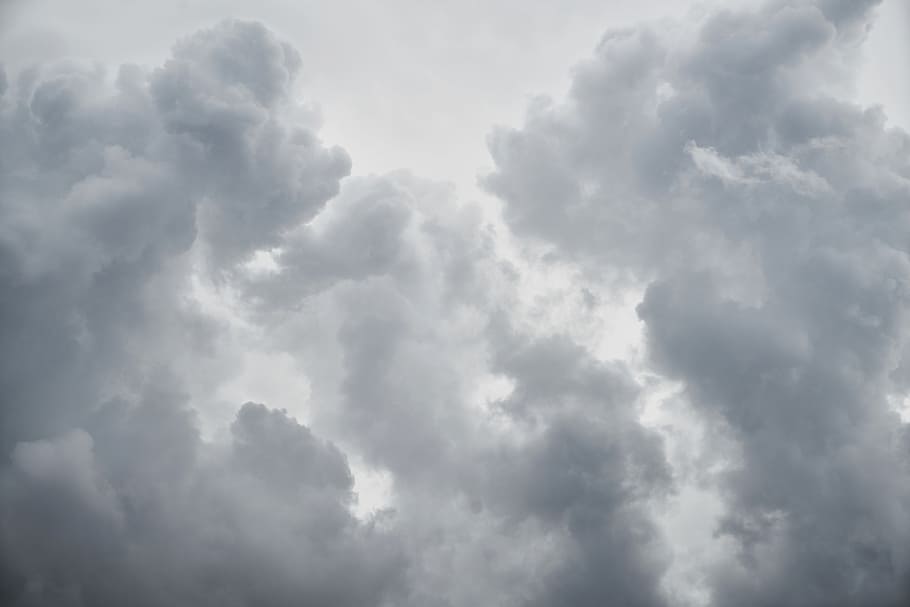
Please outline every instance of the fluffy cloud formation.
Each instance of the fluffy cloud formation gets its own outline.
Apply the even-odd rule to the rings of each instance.
[[[309,219],[337,191],[340,178],[348,172],[349,162],[342,150],[323,148],[313,130],[292,117],[302,111],[293,100],[291,83],[300,60],[261,26],[229,22],[178,45],[167,65],[150,73],[131,65],[120,68],[112,89],[101,69],[69,65],[36,68],[20,74],[2,99],[2,223],[0,243],[5,291],[11,294],[3,299],[4,332],[16,354],[4,365],[2,386],[11,405],[2,409],[3,446],[68,426],[130,374],[143,373],[186,349],[186,335],[201,346],[215,327],[179,293],[187,284],[193,246],[203,251],[205,264],[215,273],[279,238],[287,223]],[[61,407],[57,415],[47,415],[47,407]],[[240,53],[251,66],[233,58]],[[191,76],[204,71],[208,78]]]
[[[868,25],[873,2],[777,2],[746,12],[722,12],[706,16],[696,27],[662,33],[647,28],[606,35],[593,58],[578,68],[569,100],[560,105],[542,104],[532,109],[524,129],[496,131],[490,143],[499,168],[486,182],[506,200],[505,217],[515,231],[549,242],[556,253],[647,289],[638,314],[645,324],[649,354],[656,371],[683,383],[687,399],[714,431],[732,440],[731,452],[713,454],[727,463],[719,486],[726,508],[716,532],[736,540],[738,558],[709,573],[714,605],[901,605],[910,594],[910,492],[907,426],[892,406],[905,392],[909,269],[906,202],[910,189],[910,137],[886,126],[881,112],[841,101],[837,94],[849,81],[851,55]]]
[[[0,482],[1,601],[10,605],[201,604],[377,604],[401,581],[403,559],[396,540],[374,522],[360,522],[352,515],[353,479],[344,455],[284,413],[249,403],[240,408],[226,441],[202,441],[192,407],[181,386],[200,373],[202,386],[215,386],[231,363],[216,356],[224,327],[189,298],[194,267],[218,276],[257,249],[277,241],[288,225],[311,218],[336,191],[350,164],[342,150],[325,148],[298,117],[292,86],[300,58],[258,24],[227,22],[177,44],[172,60],[153,72],[125,65],[111,88],[102,71],[67,65],[38,68],[18,75],[2,100],[2,321],[5,346],[3,370],[2,445],[9,458]]]
[[[576,73],[566,102],[535,101],[522,129],[495,131],[489,140],[497,168],[484,182],[503,202],[504,225],[490,209],[457,200],[451,188],[404,172],[353,178],[345,151],[320,143],[317,111],[302,102],[297,78],[306,60],[258,23],[227,21],[179,41],[160,68],[121,67],[112,80],[99,68],[70,64],[37,67],[0,80],[0,328],[5,338],[0,377],[0,602],[13,605],[559,605],[829,605],[897,607],[910,594],[910,434],[895,406],[908,384],[906,211],[910,182],[910,137],[886,127],[880,111],[844,103],[855,57],[877,2],[775,0],[753,10],[709,12],[685,22],[609,33]],[[695,487],[710,493],[721,507],[711,526],[721,558],[683,563],[666,515],[676,496]],[[600,349],[604,298],[622,289],[639,294],[636,310],[645,330],[645,359],[611,360]],[[705,439],[685,446],[648,418],[656,382],[674,382]],[[255,392],[225,404],[251,372],[273,386],[284,404],[268,406]],[[682,593],[675,577],[683,566],[700,578]],[[285,365],[251,369],[252,354]],[[383,497],[369,497],[369,478],[381,478]]]
[[[273,256],[276,269],[252,276],[247,286],[257,322],[269,328],[271,346],[292,354],[310,371],[314,418],[370,464],[392,477],[396,528],[408,548],[408,604],[456,605],[495,601],[507,605],[547,604],[569,595],[576,604],[598,604],[612,596],[636,605],[661,605],[660,575],[667,563],[667,549],[646,507],[672,485],[659,437],[636,420],[638,388],[623,366],[603,364],[566,336],[532,337],[516,329],[504,306],[515,305],[515,268],[495,253],[495,231],[473,205],[458,205],[446,189],[404,174],[350,180],[314,221],[292,232]],[[484,389],[485,384],[510,384],[508,395]],[[600,567],[610,559],[609,576]]]
[[[395,540],[376,526],[359,524],[349,512],[352,478],[343,454],[282,413],[249,402],[241,408],[231,428],[233,438],[226,452],[214,452],[202,445],[175,404],[158,400],[131,407],[108,406],[88,431],[75,430],[58,438],[19,443],[3,478],[4,592],[8,604],[104,605],[128,602],[142,605],[187,604],[213,605],[376,604],[400,578],[402,558]]]
[[[122,67],[112,85],[100,69],[69,65],[39,67],[17,76],[3,99],[3,284],[3,330],[11,339],[3,371],[3,446],[9,454],[0,485],[2,597],[8,604],[293,604],[372,605],[549,604],[564,594],[585,605],[618,595],[635,605],[660,605],[659,576],[668,558],[645,505],[671,484],[659,438],[635,419],[637,388],[622,366],[605,366],[568,338],[523,335],[504,309],[516,305],[516,268],[496,253],[496,232],[479,207],[456,202],[449,188],[404,173],[340,181],[350,167],[344,152],[320,144],[313,112],[295,101],[299,56],[258,24],[226,22],[181,41],[161,68]],[[283,411],[246,403],[226,431],[203,438],[198,412],[238,369],[237,339],[242,332],[253,347],[290,356],[305,375],[311,392],[300,396],[309,419],[338,441],[326,442]],[[346,451],[391,481],[391,506],[355,517],[358,496]],[[200,287],[235,302],[226,319],[196,294]],[[516,384],[510,396],[484,390],[496,382]],[[604,558],[613,561],[609,577],[598,571]]]

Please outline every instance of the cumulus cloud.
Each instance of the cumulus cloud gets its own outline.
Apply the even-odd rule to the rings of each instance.
[[[323,147],[294,100],[292,82],[300,62],[294,51],[258,24],[227,22],[178,43],[172,59],[156,71],[122,66],[112,84],[101,69],[76,65],[40,66],[17,75],[3,99],[0,193],[4,339],[2,445],[9,458],[2,474],[0,540],[3,603],[21,605],[70,604],[378,604],[400,582],[403,560],[394,538],[376,524],[357,521],[351,511],[353,479],[345,455],[284,413],[247,403],[239,411],[226,441],[202,441],[190,399],[181,388],[196,375],[227,370],[215,354],[224,327],[189,298],[194,272],[222,273],[259,248],[275,242],[284,230],[317,214],[350,166],[343,151]]]
[[[684,21],[610,32],[575,72],[566,101],[534,100],[522,128],[495,130],[488,141],[497,168],[483,182],[503,203],[501,216],[411,172],[351,177],[347,153],[320,142],[318,113],[298,81],[309,60],[257,22],[226,21],[178,41],[160,67],[121,66],[114,74],[76,62],[38,66],[0,78],[0,327],[4,338],[0,380],[0,602],[13,605],[592,605],[667,606],[693,604],[672,582],[682,554],[662,517],[677,495],[696,484],[721,504],[712,528],[720,558],[686,563],[707,605],[902,606],[910,591],[910,432],[894,406],[908,386],[906,200],[910,190],[910,136],[886,127],[882,112],[845,102],[859,48],[878,2],[772,0],[752,9],[705,11]],[[603,299],[623,289],[634,293],[645,340],[643,357],[612,361],[601,351]],[[674,382],[705,439],[680,465],[674,436],[647,419],[655,382]],[[253,372],[288,395],[279,408],[250,393],[225,405],[238,376]],[[287,365],[259,370],[244,366],[251,352]],[[369,503],[365,477],[384,479],[384,497]],[[693,461],[714,467],[692,475]]]
[[[562,594],[588,605],[616,595],[637,606],[661,603],[658,581],[667,553],[644,505],[671,485],[659,438],[635,420],[636,385],[622,366],[604,366],[566,336],[538,340],[516,329],[505,308],[516,303],[515,268],[496,252],[496,230],[478,206],[457,202],[450,188],[405,173],[341,180],[350,168],[345,152],[319,143],[315,111],[299,104],[295,78],[303,61],[260,24],[228,21],[177,42],[171,58],[156,70],[123,65],[112,82],[101,68],[71,64],[40,66],[16,75],[2,107],[3,328],[10,345],[3,369],[3,448],[10,454],[2,473],[2,599],[9,604],[440,604],[549,604]],[[199,409],[237,370],[235,334],[237,324],[249,327],[254,347],[288,354],[308,377],[307,418],[337,440],[325,441],[286,412],[247,402],[226,429],[203,433]],[[393,500],[366,515],[354,516],[358,495],[348,453],[391,480]],[[235,301],[230,323],[193,295],[200,285]],[[510,396],[486,394],[479,383],[515,383]],[[611,576],[595,573],[610,559]]]
[[[672,484],[659,437],[636,420],[637,386],[623,365],[603,365],[565,335],[535,338],[516,328],[505,308],[515,296],[514,267],[495,253],[495,230],[474,205],[458,205],[447,189],[402,173],[349,181],[316,219],[290,234],[274,255],[275,270],[254,275],[248,286],[255,317],[275,332],[270,343],[297,358],[311,374],[316,418],[372,466],[392,476],[396,527],[409,547],[408,604],[466,604],[493,600],[507,605],[548,604],[565,595],[580,604],[597,604],[612,595],[637,606],[662,604],[659,577],[667,562],[667,549],[646,505],[659,498]],[[495,381],[513,386],[506,396],[478,390],[480,383]],[[600,567],[612,558],[611,575],[604,576]]]
[[[172,135],[183,170],[200,180],[201,194],[217,202],[202,206],[207,241],[217,257],[224,256],[227,262],[236,261],[253,250],[277,244],[282,231],[314,216],[326,200],[337,193],[339,180],[350,172],[350,160],[341,148],[325,148],[305,122],[301,123],[293,86],[302,61],[294,49],[271,34],[262,24],[226,22],[176,44],[172,58],[151,76],[150,91],[165,131]]]
[[[4,407],[2,428],[14,438],[41,437],[44,424],[72,423],[69,415],[88,406],[136,368],[151,368],[184,347],[166,339],[182,340],[187,331],[206,341],[211,322],[178,294],[188,281],[191,249],[204,253],[208,268],[217,273],[279,238],[282,231],[311,217],[335,192],[349,165],[343,151],[322,147],[313,128],[293,118],[300,110],[289,88],[300,59],[260,25],[226,22],[176,46],[173,59],[151,73],[134,66],[121,66],[111,86],[101,68],[67,65],[37,67],[20,74],[3,100],[2,223],[3,281],[12,296],[3,299],[5,332],[20,350],[4,369],[4,393],[18,406]],[[61,416],[42,415],[41,407],[61,406]]]
[[[906,240],[910,137],[886,126],[880,110],[859,108],[837,96],[876,2],[778,2],[747,11],[724,11],[704,17],[692,30],[638,29],[606,36],[592,59],[579,66],[567,102],[534,106],[523,129],[496,131],[490,143],[498,168],[485,182],[506,201],[505,218],[513,230],[550,244],[556,253],[597,270],[627,277],[647,291],[637,311],[645,324],[649,355],[656,371],[683,383],[688,400],[710,426],[734,440],[719,488],[726,505],[716,533],[735,539],[738,557],[709,573],[712,605],[897,605],[905,603],[910,587],[907,516],[910,503],[906,425],[890,405],[907,387],[899,374],[905,356],[908,267]]]
[[[9,604],[115,604],[126,602],[144,605],[183,604],[377,604],[400,577],[403,560],[394,539],[375,526],[358,524],[349,511],[352,480],[344,457],[333,445],[322,442],[284,413],[250,403],[242,406],[232,427],[232,441],[221,451],[202,444],[175,404],[156,401],[129,407],[113,404],[100,413],[88,431],[75,430],[58,438],[19,443],[2,484],[4,575],[4,600]]]

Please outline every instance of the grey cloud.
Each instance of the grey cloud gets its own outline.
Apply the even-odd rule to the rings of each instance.
[[[247,403],[233,424],[233,439],[226,451],[200,443],[179,404],[152,400],[134,405],[112,405],[97,416],[92,434],[77,429],[56,439],[19,443],[3,478],[3,554],[8,604],[119,604],[125,601],[141,605],[184,604],[380,604],[385,591],[395,586],[404,562],[393,538],[381,530],[356,522],[348,511],[352,479],[345,460],[335,447],[318,440],[284,413]]]
[[[839,101],[822,75],[848,74],[852,49],[869,25],[874,2],[781,2],[746,11],[725,11],[705,17],[690,36],[668,26],[664,36],[649,28],[606,36],[593,59],[579,67],[567,102],[533,107],[523,130],[497,130],[490,143],[499,168],[485,183],[506,201],[505,218],[515,231],[549,242],[557,252],[603,274],[630,276],[648,289],[638,312],[646,326],[649,353],[655,370],[684,383],[687,396],[711,427],[735,439],[719,488],[727,504],[717,532],[736,540],[740,557],[710,572],[715,605],[898,605],[906,602],[910,587],[905,520],[910,509],[905,425],[891,408],[889,399],[901,396],[908,284],[907,231],[908,135],[885,128],[882,114]]]
[[[452,577],[427,588],[425,578],[412,582],[412,596],[434,595],[448,599],[444,604],[459,604],[491,597],[507,605],[547,605],[564,601],[587,606],[617,600],[629,605],[665,605],[659,581],[669,561],[669,551],[647,508],[651,500],[660,500],[673,484],[658,436],[638,423],[634,407],[636,387],[622,370],[601,365],[566,338],[534,340],[497,328],[491,336],[497,350],[492,367],[515,383],[512,394],[494,405],[493,417],[505,416],[522,429],[520,438],[499,436],[478,411],[466,420],[464,409],[447,412],[437,428],[418,418],[420,408],[436,405],[425,401],[393,403],[408,409],[385,412],[384,419],[403,419],[408,432],[432,440],[435,450],[423,450],[424,443],[405,434],[391,452],[422,462],[422,474],[414,475],[410,459],[403,463],[379,454],[373,461],[388,461],[399,488],[401,522],[420,559],[413,567],[431,581],[440,574],[425,565],[451,554],[468,554]],[[395,367],[381,362],[389,357],[379,352],[368,372],[394,378]],[[412,510],[446,511],[446,516],[425,521]],[[469,577],[485,592],[473,595],[462,582]],[[509,562],[508,554],[517,549],[524,555],[517,565]],[[397,395],[384,383],[370,393]],[[424,386],[435,378],[422,372],[420,382]],[[472,529],[480,529],[481,537],[471,540]],[[433,471],[440,477],[427,481],[427,471]],[[410,360],[410,369],[423,366]]]
[[[819,7],[826,17],[840,29],[848,29],[854,27],[858,27],[862,30],[867,30],[870,25],[866,17],[868,11],[881,3],[881,0],[860,0],[853,2],[846,0],[824,0],[819,3]]]
[[[321,445],[305,427],[289,423],[285,412],[271,411],[261,404],[247,403],[240,410],[231,428],[239,467],[247,469],[258,478],[270,479],[275,474],[274,484],[294,491],[298,485],[331,488],[342,493],[350,492],[353,481],[344,456],[332,445]]]
[[[490,600],[507,605],[550,604],[568,595],[578,604],[597,604],[609,597],[621,597],[629,605],[662,605],[659,581],[669,554],[646,508],[672,485],[659,439],[636,421],[637,386],[622,365],[602,365],[566,336],[535,340],[509,325],[508,316],[491,313],[512,296],[511,269],[495,255],[488,226],[471,206],[456,207],[446,190],[404,174],[350,180],[313,221],[289,234],[274,255],[278,270],[254,276],[248,289],[256,314],[276,330],[276,344],[313,370],[313,397],[321,403],[315,414],[370,465],[391,474],[396,522],[413,558],[409,570],[408,604],[458,605]],[[515,384],[509,398],[477,408],[471,404],[478,379],[492,372]],[[504,418],[530,436],[517,444],[495,429]],[[526,546],[525,563],[509,563],[514,546]]]
[[[177,43],[171,59],[155,70],[123,65],[112,84],[101,68],[70,65],[36,67],[15,77],[2,107],[0,161],[2,327],[10,348],[2,366],[4,463],[0,491],[0,590],[3,602],[16,605],[83,604],[376,605],[549,604],[564,596],[586,605],[617,595],[633,605],[657,605],[666,551],[646,508],[670,483],[659,441],[634,420],[636,388],[622,367],[602,367],[567,337],[536,342],[518,332],[493,330],[490,313],[514,298],[514,270],[495,254],[495,232],[477,206],[456,202],[451,188],[402,173],[349,180],[338,186],[350,167],[346,154],[318,142],[314,114],[295,100],[299,56],[260,25],[229,21]],[[262,335],[257,347],[288,353],[309,376],[311,420],[338,441],[325,441],[284,412],[247,402],[224,434],[202,439],[196,410],[235,373],[231,328],[191,299],[195,280],[233,290],[244,318]],[[390,509],[357,519],[355,483],[345,452],[390,476],[395,495]],[[491,372],[490,364],[519,387],[505,402],[475,404],[476,381]],[[520,426],[533,417],[536,436],[512,445],[495,427],[502,414]],[[245,264],[254,255],[272,255],[277,268],[256,273]],[[512,554],[518,545],[529,551],[521,560]]]
[[[11,604],[603,605],[655,606],[680,603],[663,587],[674,554],[653,513],[678,484],[658,433],[640,422],[643,391],[626,365],[602,361],[574,338],[527,323],[518,267],[501,255],[502,233],[478,207],[456,201],[450,188],[403,173],[347,179],[348,155],[320,143],[316,113],[300,103],[297,76],[307,61],[261,25],[230,20],[178,42],[170,59],[154,70],[124,65],[111,83],[100,67],[40,66],[12,77],[0,103],[0,325],[7,343],[0,371],[0,445],[6,458],[0,474],[0,599]],[[716,480],[725,508],[716,531],[735,545],[734,559],[705,567],[713,605],[900,605],[907,595],[908,428],[887,405],[906,388],[907,214],[910,138],[884,126],[883,115],[839,100],[835,93],[876,2],[793,1],[706,14],[695,23],[665,24],[606,34],[592,58],[577,68],[567,103],[536,99],[523,129],[495,131],[489,142],[498,170],[485,183],[504,200],[505,222],[519,239],[542,241],[595,278],[616,275],[642,288],[649,371],[679,382],[706,426],[722,435],[727,469]],[[307,379],[306,426],[284,411],[247,402],[223,434],[203,439],[196,416],[204,401],[233,379],[238,347],[286,355]],[[358,486],[348,458],[389,479],[391,501],[375,514],[354,517]],[[192,298],[194,280],[225,291],[253,336],[234,343],[234,329]],[[486,394],[491,381],[511,388]]]
[[[330,288],[342,281],[359,281],[397,271],[406,271],[408,261],[406,232],[414,220],[416,212],[410,203],[411,193],[389,178],[353,178],[347,180],[340,195],[331,200],[315,220],[287,234],[274,258],[280,272],[276,275],[252,278],[249,287],[251,296],[275,306],[279,302],[289,305]]]
[[[567,557],[544,576],[545,585],[527,604],[544,605],[566,602],[576,605],[599,605],[615,601],[629,605],[663,605],[666,601],[658,583],[669,561],[669,552],[647,511],[647,501],[671,489],[672,480],[659,437],[638,422],[634,405],[638,390],[623,368],[606,365],[593,359],[584,349],[562,336],[530,341],[498,326],[494,367],[513,379],[516,387],[499,406],[517,421],[540,429],[518,448],[496,449],[482,468],[485,486],[484,504],[510,518],[533,517],[570,539]]]
[[[0,163],[0,201],[4,218],[0,234],[4,286],[12,295],[2,300],[4,331],[18,351],[3,365],[3,392],[13,405],[3,408],[4,447],[78,424],[79,415],[111,395],[107,386],[133,380],[156,366],[155,355],[174,356],[186,334],[197,334],[202,342],[214,340],[214,324],[179,295],[189,287],[190,249],[208,251],[213,270],[227,269],[312,214],[334,193],[349,164],[343,151],[323,148],[310,127],[296,118],[299,109],[291,97],[291,84],[300,59],[260,25],[228,21],[177,45],[173,59],[151,74],[135,66],[123,66],[111,87],[102,69],[68,65],[36,67],[16,77],[2,109]],[[222,149],[203,132],[181,130],[180,120],[232,135]]]
[[[338,181],[350,171],[350,160],[341,148],[325,149],[312,130],[290,121],[302,118],[294,113],[295,79],[302,62],[291,46],[279,41],[261,24],[228,21],[177,44],[172,58],[152,76],[150,89],[166,130],[177,135],[177,152],[187,169],[204,178],[204,193],[217,201],[202,208],[207,240],[217,256],[226,256],[228,262],[237,261],[254,250],[276,245],[282,231],[314,216],[325,201],[338,192]]]
[[[467,378],[476,373],[483,356],[483,331],[485,311],[492,293],[488,290],[498,271],[490,255],[489,237],[478,213],[471,207],[456,209],[445,192],[407,176],[352,183],[326,210],[325,222],[313,224],[311,234],[291,244],[279,260],[288,262],[288,272],[306,285],[308,276],[294,273],[308,270],[313,260],[330,259],[335,262],[319,264],[323,270],[337,268],[333,288],[323,296],[340,312],[332,337],[340,347],[339,410],[335,422],[352,434],[373,462],[387,465],[404,477],[418,476],[436,482],[441,471],[450,470],[467,454],[462,451],[462,441],[470,441],[472,423],[463,405],[472,387]]]
[[[352,516],[353,480],[344,454],[283,413],[250,403],[241,408],[225,440],[202,441],[193,409],[231,373],[232,357],[221,353],[228,329],[191,299],[192,279],[208,276],[194,261],[201,253],[217,276],[310,217],[333,195],[350,164],[342,151],[320,145],[313,120],[293,100],[293,79],[301,63],[295,53],[256,23],[227,22],[177,44],[172,60],[156,71],[123,65],[112,84],[100,68],[66,64],[31,68],[13,78],[0,106],[0,285],[0,329],[4,336],[0,448],[4,455],[0,485],[0,601],[9,605],[202,604],[380,604],[400,587],[405,560],[392,531]]]
[[[56,439],[19,444],[13,452],[11,467],[4,473],[2,489],[4,602],[11,604],[40,604],[44,603],[81,604],[84,587],[101,587],[105,585],[106,569],[115,569],[122,554],[116,538],[118,529],[123,525],[124,516],[113,490],[99,475],[93,458],[91,437],[78,429]],[[47,578],[27,575],[33,571],[46,572]],[[88,590],[86,599],[100,599]]]

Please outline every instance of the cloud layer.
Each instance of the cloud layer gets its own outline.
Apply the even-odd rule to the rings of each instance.
[[[261,24],[229,20],[177,42],[169,59],[154,70],[125,64],[114,74],[76,63],[45,65],[0,77],[0,395],[0,602],[12,605],[358,605],[899,606],[910,594],[910,435],[899,411],[910,379],[907,338],[910,136],[886,126],[882,111],[845,102],[876,2],[774,0],[754,9],[695,14],[688,20],[607,33],[590,59],[577,66],[566,101],[535,100],[521,129],[495,129],[488,140],[497,168],[482,182],[502,202],[502,213],[457,200],[451,188],[408,173],[351,177],[347,153],[320,141],[318,114],[298,82],[303,59]],[[717,557],[684,564],[666,513],[693,487],[722,504],[710,526]],[[613,360],[599,349],[607,298],[633,292],[644,334],[641,357]],[[226,401],[226,385],[252,371],[278,386],[289,406]],[[678,386],[679,410],[658,424],[648,417],[660,387]],[[249,369],[251,355],[288,361],[286,368]],[[386,496],[371,503],[366,478],[383,478]],[[697,426],[702,439],[683,444],[675,428]],[[682,567],[696,576],[679,585]]]
[[[557,253],[647,288],[638,312],[646,328],[648,350],[655,370],[684,384],[686,398],[712,429],[733,439],[728,468],[719,482],[727,510],[717,531],[736,540],[739,558],[712,572],[714,605],[897,605],[906,600],[909,587],[907,429],[892,405],[903,398],[908,273],[906,200],[910,189],[909,138],[905,133],[886,129],[880,110],[860,108],[837,99],[837,91],[851,75],[851,57],[874,3],[772,2],[750,12],[708,15],[697,28],[662,35],[647,29],[607,35],[593,58],[579,68],[567,103],[534,108],[524,129],[494,133],[490,144],[500,168],[486,183],[506,200],[505,217],[515,231],[548,241]]]

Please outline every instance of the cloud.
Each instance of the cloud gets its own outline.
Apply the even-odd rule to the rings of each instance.
[[[639,423],[634,405],[639,391],[623,367],[603,364],[563,335],[530,341],[501,327],[496,332],[494,366],[514,381],[513,392],[498,404],[506,414],[531,427],[527,440],[511,448],[498,448],[483,468],[484,490],[483,503],[511,518],[533,518],[565,535],[569,547],[565,559],[545,575],[545,587],[527,604],[542,605],[566,602],[576,605],[600,605],[614,600],[629,605],[664,605],[659,581],[669,561],[669,552],[647,509],[648,500],[671,490],[673,480],[659,435]]]
[[[260,25],[227,21],[177,45],[172,60],[152,73],[131,65],[120,67],[112,87],[101,68],[70,65],[36,67],[19,74],[3,99],[2,200],[3,226],[0,230],[4,286],[17,294],[2,301],[5,332],[19,349],[0,380],[12,406],[3,408],[4,447],[17,439],[42,437],[52,424],[58,431],[78,421],[78,415],[130,374],[143,373],[181,350],[185,332],[216,340],[213,321],[179,293],[187,288],[196,251],[203,252],[207,267],[214,273],[225,272],[260,248],[277,241],[284,230],[311,217],[335,192],[350,163],[341,150],[322,147],[313,128],[297,118],[303,110],[293,101],[290,87],[300,59]],[[61,407],[51,416],[44,409]]]
[[[172,134],[184,170],[200,179],[201,193],[217,200],[217,204],[202,206],[205,234],[214,255],[233,263],[257,249],[276,245],[283,230],[313,217],[326,200],[338,192],[338,181],[350,171],[350,161],[343,149],[323,147],[313,130],[295,121],[295,80],[302,61],[289,44],[278,41],[261,23],[223,22],[211,30],[201,32],[177,44],[172,57],[151,76],[150,90],[166,132]]]
[[[515,300],[514,268],[496,253],[496,230],[478,206],[456,201],[451,188],[403,172],[341,181],[351,167],[345,152],[319,143],[315,111],[298,103],[299,55],[258,23],[227,21],[182,40],[159,69],[121,66],[112,83],[102,68],[72,64],[39,66],[18,74],[2,99],[0,165],[3,334],[9,338],[0,381],[4,396],[1,446],[10,456],[2,469],[0,516],[3,602],[11,604],[300,604],[364,605],[549,604],[562,594],[592,604],[611,594],[641,606],[661,603],[657,582],[667,553],[645,506],[670,484],[659,439],[635,421],[636,386],[622,367],[604,368],[567,336],[536,341],[496,312]],[[238,341],[264,352],[283,352],[306,374],[308,419],[336,440],[328,441],[283,411],[247,402],[225,429],[203,429],[200,412],[238,369]],[[393,500],[355,518],[356,482],[347,454],[391,479]],[[478,381],[495,376],[517,386],[505,400],[478,395]],[[196,296],[205,288],[233,304],[227,320]],[[608,578],[595,573],[604,562],[612,562]]]
[[[494,250],[495,231],[473,205],[457,205],[447,189],[404,173],[378,177],[352,179],[312,222],[291,233],[273,254],[276,269],[254,274],[247,289],[257,318],[275,332],[272,343],[310,369],[314,416],[371,466],[391,476],[396,528],[409,547],[408,604],[452,605],[494,601],[509,605],[548,604],[565,595],[580,604],[597,604],[609,596],[621,596],[634,605],[662,605],[659,579],[669,556],[647,507],[672,485],[659,437],[636,421],[637,386],[623,365],[603,366],[565,334],[538,339],[513,326],[510,314],[496,312],[514,296],[513,270]],[[478,383],[491,376],[514,386],[505,398],[478,396]],[[526,555],[517,561],[511,554],[520,549]],[[611,576],[599,569],[610,561]]]
[[[718,488],[727,505],[716,531],[736,541],[738,557],[709,572],[712,605],[900,605],[910,592],[906,519],[910,507],[905,424],[889,405],[906,387],[897,377],[904,355],[908,274],[905,202],[910,178],[907,134],[886,128],[879,109],[863,109],[839,99],[837,78],[847,78],[855,45],[867,29],[875,2],[770,2],[752,11],[724,11],[704,17],[694,28],[640,29],[606,35],[594,57],[577,68],[570,97],[562,104],[543,103],[532,107],[523,129],[495,131],[489,142],[498,167],[485,184],[505,201],[505,219],[515,232],[549,243],[557,254],[605,274],[624,275],[647,290],[639,309],[654,370],[684,384],[685,395],[707,424],[735,441]]]
[[[123,65],[112,84],[100,68],[67,64],[32,68],[16,76],[0,102],[0,167],[0,270],[3,344],[1,445],[6,455],[0,488],[0,594],[5,605],[65,604],[378,604],[401,583],[405,559],[392,532],[352,516],[353,480],[345,455],[282,412],[251,404],[241,407],[225,440],[202,440],[188,385],[199,393],[215,389],[233,363],[218,353],[228,329],[190,297],[200,272],[214,279],[316,213],[335,192],[350,163],[342,151],[323,147],[291,91],[300,58],[260,25],[230,21],[178,43],[171,60],[155,71]]]
[[[374,527],[358,523],[349,512],[352,479],[345,459],[336,448],[314,438],[311,433],[284,413],[249,403],[238,411],[231,443],[223,451],[201,443],[177,404],[153,400],[134,407],[114,403],[98,414],[89,432],[76,430],[59,438],[19,443],[5,474],[2,495],[5,601],[11,604],[116,604],[127,601],[142,605],[185,604],[376,604],[399,580],[404,562],[393,537]]]
[[[714,527],[720,558],[683,564],[703,578],[708,605],[901,605],[910,589],[908,427],[891,405],[907,390],[907,195],[910,191],[910,137],[886,126],[882,112],[842,101],[877,2],[775,0],[751,9],[707,11],[684,20],[606,33],[592,57],[576,69],[567,101],[534,100],[521,129],[497,129],[488,140],[497,168],[483,183],[503,201],[503,222],[488,208],[458,200],[452,188],[403,172],[351,178],[348,154],[319,140],[319,115],[298,85],[305,58],[259,23],[229,20],[180,40],[159,68],[122,65],[111,78],[101,67],[72,63],[38,66],[0,79],[0,318],[4,347],[0,376],[0,601],[14,605],[178,604],[259,605],[687,605],[668,582],[682,553],[660,517],[692,482],[722,505]],[[604,360],[601,297],[631,285],[645,337],[645,359]],[[646,420],[655,382],[676,382],[707,439],[679,465],[672,435]],[[282,410],[246,393],[226,406],[224,394],[256,391],[239,379],[252,372],[288,395]],[[387,480],[383,502],[364,505],[363,474]],[[250,369],[249,360],[283,360],[280,368]],[[709,461],[721,470],[687,472],[692,463]]]

